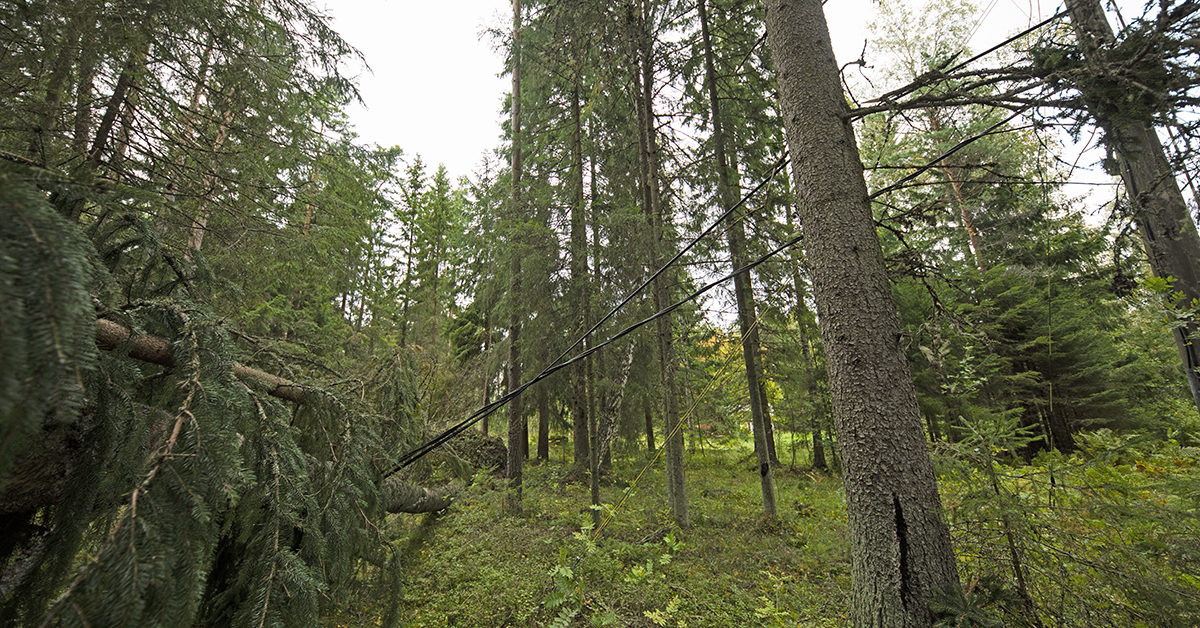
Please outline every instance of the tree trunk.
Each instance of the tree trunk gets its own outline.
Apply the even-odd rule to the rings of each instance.
[[[828,470],[828,463],[827,463],[822,432],[819,426],[814,426],[812,430],[812,442],[813,452],[812,469],[824,471]]]
[[[640,132],[643,201],[653,240],[652,268],[661,268],[666,260],[665,252],[670,245],[667,239],[667,214],[664,208],[659,187],[660,174],[653,97],[655,80],[653,66],[653,42],[649,24],[651,8],[649,0],[641,3],[638,19],[636,49],[640,62],[638,117]],[[683,462],[684,446],[678,407],[672,316],[668,314],[656,320],[656,335],[666,443],[666,464],[668,501],[677,526],[687,527],[689,522]],[[665,273],[654,280],[652,288],[652,300],[655,311],[661,311],[671,303],[668,284],[669,278]]]
[[[511,124],[512,136],[512,168],[511,213],[513,217],[513,244],[510,249],[509,310],[509,344],[508,391],[516,391],[520,386],[521,373],[520,354],[520,317],[517,310],[520,306],[521,282],[521,243],[518,234],[523,213],[520,187],[522,171],[520,107],[521,103],[520,78],[521,0],[513,0],[513,51]],[[517,395],[511,399],[508,405],[508,453],[506,470],[510,488],[505,501],[510,511],[519,511],[522,497],[522,466],[526,447],[521,395]]]
[[[630,341],[619,365],[617,375],[613,382],[613,389],[607,397],[599,423],[598,453],[601,463],[605,466],[611,466],[611,445],[619,431],[620,423],[620,415],[627,381],[631,370],[636,344]]]
[[[538,387],[538,427],[537,450],[537,460],[545,462],[549,462],[549,442],[550,410],[549,395],[547,386],[543,384]]]
[[[812,335],[809,325],[810,311],[807,302],[807,290],[801,275],[801,261],[798,251],[793,249],[791,258],[792,266],[791,273],[796,302],[793,317],[796,321],[799,334],[804,368],[805,395],[809,400],[811,411],[809,419],[812,441],[812,469],[824,471],[828,470],[822,428],[825,404],[823,397],[818,391],[818,376],[816,362],[813,356]],[[793,214],[788,210],[787,215],[788,232],[793,233]]]
[[[588,246],[585,219],[582,137],[582,118],[580,102],[580,77],[577,69],[573,87],[571,108],[573,121],[572,158],[573,199],[570,217],[570,276],[574,298],[575,319],[573,335],[578,338],[587,331],[588,296],[587,290],[588,272],[587,250]],[[571,366],[570,374],[574,448],[574,464],[580,470],[589,459],[588,414],[586,368],[585,361],[578,361]]]
[[[383,497],[385,510],[390,513],[424,513],[440,511],[450,506],[457,490],[454,486],[438,489],[425,488],[406,482],[395,475],[384,480],[382,487]]]
[[[772,518],[777,516],[775,492],[771,468],[773,436],[764,417],[763,397],[760,382],[759,351],[760,345],[750,273],[746,271],[734,276],[734,290],[740,330],[743,338],[742,345],[751,414],[765,515]],[[727,158],[724,132],[706,4],[706,0],[701,0],[698,5],[705,59],[706,80],[709,96],[712,128],[718,174],[718,186],[722,212],[727,211],[738,202],[737,193],[733,188],[729,163]],[[732,266],[735,270],[747,264],[744,229],[743,216],[729,216],[728,240]]]
[[[491,403],[492,390],[491,386],[495,373],[491,365],[492,359],[492,336],[491,315],[490,296],[485,300],[484,317],[484,342],[483,361],[484,383],[482,408]],[[485,435],[489,435],[489,420],[490,414],[485,414],[481,421],[481,432]],[[400,347],[403,346],[403,333]],[[407,327],[406,322],[403,327]]]
[[[1156,131],[1147,122],[1111,119],[1099,112],[1093,112],[1119,162],[1120,171],[1152,272],[1158,277],[1171,278],[1171,291],[1183,294],[1176,306],[1185,312],[1193,312],[1200,302],[1200,238]],[[1103,77],[1109,74],[1106,46],[1116,41],[1111,28],[1098,2],[1094,0],[1068,0],[1066,4],[1085,60],[1091,70],[1089,76]],[[1200,411],[1200,349],[1191,338],[1200,330],[1200,324],[1191,322],[1172,331],[1195,404]],[[1100,100],[1103,96],[1090,89],[1091,83],[1081,82],[1075,86],[1088,101]]]
[[[644,399],[645,432],[646,436],[647,452],[651,454],[655,453],[657,449],[654,436],[654,428],[653,417],[648,394]]]
[[[764,430],[766,438],[767,451],[770,464],[777,467],[781,465],[777,452],[777,445],[772,417],[770,407],[769,399],[767,395],[765,381],[760,369],[759,385],[760,403],[762,409]],[[761,356],[758,365],[761,370]]]
[[[977,267],[981,273],[986,273],[988,269],[983,257],[981,241],[963,192],[961,183],[956,176],[952,168],[944,159],[940,170],[945,174],[953,190],[955,199],[958,205],[964,228],[968,235],[968,244],[969,252],[976,263]],[[942,130],[938,109],[929,109],[928,114],[931,132],[938,133]]]
[[[899,322],[872,216],[853,128],[841,115],[848,111],[820,0],[764,0],[771,51],[774,59],[806,251],[811,270],[827,364],[847,502],[853,587],[851,624],[857,627],[930,627],[934,618],[928,602],[939,594],[962,595],[949,533],[945,522],[906,358],[899,344]]]
[[[82,156],[86,148],[92,122],[92,103],[97,60],[95,35],[89,28],[89,32],[82,37],[78,68],[78,83],[76,88],[72,143],[72,153]]]
[[[174,355],[171,351],[171,343],[165,339],[150,335],[139,335],[122,326],[107,320],[98,320],[96,330],[96,344],[103,349],[113,351],[121,351],[138,360],[169,367],[175,367]],[[305,403],[305,387],[274,375],[236,363],[231,368],[234,376],[240,379],[259,383],[266,387],[267,394],[283,400],[298,403]]]

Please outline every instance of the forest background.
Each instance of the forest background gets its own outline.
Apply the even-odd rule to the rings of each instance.
[[[853,121],[898,332],[876,352],[901,354],[913,380],[911,419],[929,448],[908,448],[943,491],[902,507],[932,513],[928,530],[901,516],[901,492],[888,496],[882,519],[854,511],[862,466],[844,453],[859,444],[838,394],[874,399],[882,390],[845,390],[816,275],[823,263],[798,246],[806,191],[791,179],[772,53],[758,2],[514,3],[513,23],[490,28],[511,85],[499,146],[466,178],[425,164],[418,148],[365,144],[349,121],[360,57],[324,14],[303,0],[79,2],[4,2],[0,143],[0,350],[0,621],[17,625],[292,625],[335,615],[366,581],[380,624],[400,621],[409,559],[397,541],[396,513],[442,511],[460,494],[462,509],[500,485],[473,470],[505,466],[497,517],[536,524],[521,482],[524,461],[561,464],[552,484],[578,488],[580,536],[544,574],[550,592],[521,601],[526,622],[655,623],[700,612],[676,598],[629,596],[681,553],[677,533],[646,536],[655,560],[599,537],[623,496],[601,493],[602,478],[626,477],[665,449],[664,506],[648,514],[681,535],[712,521],[691,511],[686,468],[705,469],[703,445],[733,456],[732,470],[754,458],[764,537],[788,534],[810,511],[778,512],[774,476],[833,487],[822,498],[849,505],[850,546],[882,528],[889,553],[879,561],[839,548],[830,560],[853,564],[844,613],[856,625],[1194,625],[1199,595],[1195,476],[1200,394],[1188,385],[1199,256],[1160,251],[1161,242],[1196,241],[1196,2],[1166,2],[1114,17],[1120,38],[1091,47],[1078,4],[992,49],[970,50],[980,8],[966,2],[880,4],[861,63],[845,62],[846,123]],[[1063,150],[1062,133],[1082,144],[1101,139],[1100,166],[1114,175],[1089,211],[1073,184],[1080,153]],[[629,589],[589,598],[573,568],[602,551]],[[942,529],[954,540],[956,573],[944,589],[918,564]],[[1162,130],[1162,166],[1146,180],[1133,171],[1155,142],[1128,138],[1150,124]],[[799,611],[777,602],[746,610],[772,622],[797,619]],[[1177,194],[1171,221],[1140,185]],[[890,478],[904,483],[910,466],[898,457]],[[860,442],[888,441],[886,429]]]

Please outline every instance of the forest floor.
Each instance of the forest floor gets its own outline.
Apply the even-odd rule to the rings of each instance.
[[[475,473],[452,506],[439,514],[392,516],[385,531],[401,556],[400,624],[408,627],[595,626],[652,627],[798,626],[817,628],[845,625],[851,589],[844,494],[838,475],[804,470],[805,456],[775,470],[779,518],[765,520],[750,439],[730,437],[686,453],[690,527],[677,529],[666,506],[663,463],[642,452],[618,456],[602,483],[602,526],[593,528],[588,486],[570,475],[570,463],[556,449],[551,462],[525,467],[522,513],[514,516],[505,510],[506,481],[486,472]],[[939,601],[939,611],[971,625],[1043,625],[1115,628],[1197,626],[1200,618],[1200,448],[1101,431],[1079,435],[1084,448],[1070,456],[1044,452],[1031,464],[995,460],[997,449],[968,442],[934,447],[940,490],[957,553],[965,597]],[[336,605],[324,626],[341,628],[380,627],[390,594],[366,587]]]
[[[846,547],[844,493],[836,475],[781,468],[775,474],[779,518],[769,523],[762,515],[761,492],[750,440],[729,439],[688,453],[686,461],[691,526],[683,531],[674,526],[666,505],[663,460],[648,466],[651,457],[644,453],[617,459],[602,483],[603,518],[613,515],[597,536],[593,529],[588,485],[564,481],[571,467],[556,457],[550,464],[525,466],[522,514],[505,514],[505,480],[478,473],[453,506],[441,514],[393,516],[389,532],[406,556],[401,621],[407,627],[462,627],[577,625],[652,626],[844,626],[850,586],[849,557]],[[363,600],[346,602],[328,626],[376,626],[381,613],[364,593]]]

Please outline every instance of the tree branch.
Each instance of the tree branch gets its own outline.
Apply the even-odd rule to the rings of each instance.
[[[101,319],[97,321],[96,342],[100,348],[111,351],[124,351],[130,357],[147,362],[168,367],[175,367],[175,361],[168,341],[152,335],[139,335],[124,327],[111,321]],[[305,403],[306,391],[305,387],[272,374],[235,363],[233,367],[234,376],[243,380],[252,380],[260,382],[268,387],[268,394],[277,398],[296,403]]]

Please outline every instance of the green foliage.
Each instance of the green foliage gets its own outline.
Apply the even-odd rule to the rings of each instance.
[[[650,467],[633,493],[607,484],[601,490],[607,508],[626,499],[594,541],[586,490],[574,483],[560,483],[568,467],[550,463],[525,469],[524,517],[516,518],[504,515],[502,483],[478,482],[438,521],[436,536],[426,542],[407,576],[402,618],[408,626],[439,626],[448,619],[462,627],[497,625],[545,626],[558,618],[570,618],[568,625],[648,625],[660,620],[671,626],[771,625],[771,619],[760,620],[755,612],[770,612],[783,625],[843,626],[850,582],[844,536],[845,510],[838,480],[827,476],[780,473],[779,494],[782,504],[805,503],[807,510],[789,506],[775,526],[762,524],[757,477],[743,462],[752,444],[744,439],[688,457],[689,473],[698,488],[692,499],[694,527],[684,530],[675,529],[661,499],[663,476],[661,468]],[[614,454],[613,473],[618,477],[635,477],[646,459]],[[420,533],[416,522],[395,521],[390,534],[401,539]],[[354,625],[370,626],[375,615],[367,615]]]
[[[96,282],[84,237],[50,206],[44,194],[17,172],[0,169],[0,353],[3,357],[0,378],[0,479],[7,477],[19,453],[38,448],[42,429],[71,430],[86,402],[84,381],[90,374],[79,367],[95,361],[94,322],[90,293]]]
[[[411,360],[389,340],[396,316],[388,309],[387,198],[381,191],[390,181],[400,151],[358,148],[338,112],[354,91],[336,72],[353,52],[308,3],[270,0],[252,5],[183,3],[115,7],[88,2],[3,5],[3,69],[16,83],[0,97],[4,125],[0,135],[0,356],[0,622],[5,625],[252,626],[308,624],[356,585],[366,563],[382,595],[398,586],[399,562],[379,529],[386,514],[378,484],[396,451],[412,443],[417,395]],[[148,362],[128,356],[128,347],[98,352],[97,318],[165,340],[168,355]],[[272,386],[233,378],[238,361],[301,382],[304,403],[293,407],[269,395]]]
[[[934,628],[1003,628],[1004,624],[985,609],[1000,602],[1012,602],[1011,595],[1007,593],[995,577],[971,584],[963,595],[944,595],[939,599],[931,600],[930,606],[937,619],[934,624]]]
[[[382,519],[378,462],[404,438],[410,393],[380,385],[378,397],[393,414],[385,419],[366,406],[331,392],[308,389],[303,407],[292,409],[232,378],[236,348],[221,321],[181,294],[124,304],[120,321],[172,340],[173,368],[140,364],[120,353],[96,353],[92,278],[110,270],[124,277],[122,263],[100,271],[95,263],[105,258],[77,227],[62,220],[39,191],[4,174],[6,226],[23,227],[5,232],[5,251],[21,252],[24,267],[3,277],[18,307],[12,320],[26,322],[28,351],[5,353],[6,373],[44,375],[24,378],[51,402],[41,406],[22,401],[37,414],[4,407],[4,429],[25,439],[23,452],[5,451],[2,483],[7,513],[0,562],[15,579],[0,605],[6,624],[33,625],[52,620],[63,625],[296,625],[321,612],[326,596],[336,595],[354,580],[360,559],[386,563],[388,550],[372,520]],[[62,482],[39,489],[56,491],[54,501],[20,508],[20,483],[48,482],[24,465],[39,462],[64,472]],[[39,570],[20,569],[29,556],[42,560]],[[45,313],[30,319],[22,305]],[[98,230],[118,239],[127,231]],[[50,256],[42,245],[60,246]]]
[[[997,443],[1020,437],[1014,430],[999,427],[951,450],[951,457],[943,459],[941,485],[965,578],[978,584],[976,598],[939,601],[948,619],[982,621],[990,614],[1008,625],[1114,626],[1134,624],[1149,626],[1184,626],[1198,621],[1190,600],[1200,593],[1200,583],[1192,576],[1200,565],[1194,560],[1196,531],[1196,450],[1141,439],[1141,445],[1108,429],[1080,435],[1081,451],[1069,457],[1053,453],[1042,454],[1033,466],[1016,466],[990,454],[1004,455]]]

